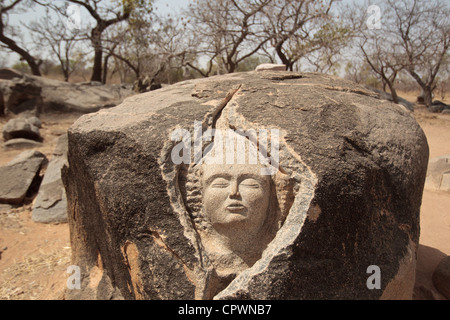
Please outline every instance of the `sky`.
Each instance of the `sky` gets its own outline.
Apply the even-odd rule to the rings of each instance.
[[[9,19],[9,23],[14,26],[18,26],[18,28],[23,35],[23,38],[26,44],[27,49],[31,47],[32,40],[28,32],[25,27],[21,26],[21,23],[26,22],[34,21],[45,15],[45,9],[41,6],[36,5],[28,11],[10,15]],[[164,15],[168,14],[172,14],[187,6],[187,4],[192,0],[154,0],[154,9]],[[6,66],[10,66],[18,62],[20,58],[18,54],[9,52],[0,47],[0,68],[3,61]],[[89,13],[81,11],[82,20],[84,16],[88,17]],[[16,42],[20,43],[22,42],[18,41]]]
[[[41,6],[36,5],[31,9],[21,13],[10,15],[10,24],[18,27],[18,28],[23,35],[23,39],[25,43],[25,47],[28,49],[32,48],[32,40],[27,29],[20,24],[26,22],[33,21],[45,15],[45,9]],[[163,15],[169,14],[173,14],[180,11],[180,9],[185,8],[193,0],[154,0],[154,6],[155,10]],[[0,47],[0,68],[3,63],[3,65],[10,66],[18,62],[20,57],[17,54],[8,52],[4,49]],[[84,10],[80,10],[82,22],[84,18],[89,19],[89,14]],[[341,3],[346,3],[351,2],[354,0],[340,0]],[[61,0],[57,0],[54,2],[61,2]],[[24,42],[17,41],[19,44]],[[366,1],[364,0],[356,0],[359,1]]]

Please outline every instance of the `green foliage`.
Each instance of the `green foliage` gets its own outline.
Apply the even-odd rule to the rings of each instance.
[[[12,69],[16,70],[23,73],[30,74],[31,74],[31,70],[29,66],[26,62],[17,62],[19,63],[15,63],[12,67]]]
[[[245,59],[241,62],[239,63],[237,68],[236,70],[237,72],[241,72],[254,71],[257,66],[261,64],[268,63],[270,62],[268,58],[261,56],[254,55],[256,56],[251,56]]]

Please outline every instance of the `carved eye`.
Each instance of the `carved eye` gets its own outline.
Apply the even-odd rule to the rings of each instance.
[[[229,181],[223,178],[216,178],[218,179],[213,179],[215,180],[211,183],[211,187],[216,188],[227,188],[229,185]]]
[[[261,187],[259,182],[257,180],[249,178],[243,180],[240,185],[245,187],[248,188],[257,189]]]

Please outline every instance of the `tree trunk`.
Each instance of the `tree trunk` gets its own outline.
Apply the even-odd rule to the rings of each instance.
[[[69,74],[68,70],[63,70],[64,80],[65,82],[69,82]]]
[[[102,73],[103,55],[103,51],[101,39],[101,35],[104,28],[98,25],[92,30],[91,35],[91,39],[92,45],[94,49],[94,57],[93,72],[91,77],[91,81],[103,82],[102,81]]]
[[[432,104],[432,89],[429,87],[427,86],[423,88],[423,95],[424,103],[428,109]]]
[[[21,56],[28,64],[31,70],[32,74],[37,76],[41,76],[41,73],[39,69],[39,66],[34,57],[33,57],[25,50],[17,45],[14,40],[11,39],[3,35],[0,35],[0,42],[4,43],[9,49],[15,52]]]
[[[106,84],[107,80],[108,68],[108,63],[109,59],[111,56],[111,54],[107,54],[104,59],[103,66],[102,83],[105,84]]]
[[[93,72],[91,77],[91,81],[103,82],[102,81],[102,62],[103,52],[101,48],[96,48],[95,50],[94,59]]]
[[[398,96],[396,92],[396,90],[393,84],[394,83],[392,83],[388,81],[386,81],[384,86],[387,84],[389,87],[393,102],[397,104],[399,103]]]
[[[284,42],[282,43],[277,44],[276,49],[275,47],[276,52],[282,63],[283,64],[286,66],[286,70],[288,71],[292,71],[293,69],[293,64],[289,59],[282,51],[282,46]]]

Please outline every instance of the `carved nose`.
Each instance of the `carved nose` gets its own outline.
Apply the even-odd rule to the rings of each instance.
[[[239,190],[239,186],[237,182],[233,182],[232,184],[231,182],[230,198],[235,199],[235,198],[239,198],[240,196]]]

